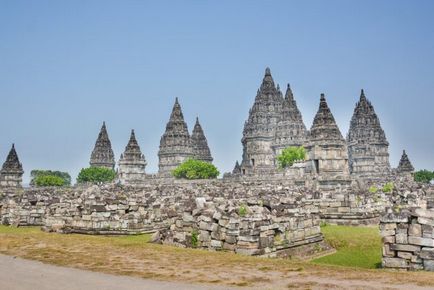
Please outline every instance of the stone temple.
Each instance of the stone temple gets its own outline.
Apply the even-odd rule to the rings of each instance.
[[[7,187],[17,187],[21,186],[23,173],[24,173],[22,165],[19,160],[18,156],[16,152],[14,144],[13,144],[11,149],[0,171],[0,186]]]
[[[350,125],[350,129],[347,136],[348,150],[350,161],[350,173],[358,175],[383,174],[390,171],[389,157],[388,148],[389,144],[372,105],[367,99],[362,89],[360,99],[356,106]]]
[[[103,167],[111,169],[114,169],[115,165],[114,153],[111,146],[111,142],[108,135],[105,123],[104,121],[102,126],[93,150],[91,155],[90,164],[91,167]]]
[[[145,176],[145,168],[147,164],[144,156],[141,151],[140,147],[136,139],[134,131],[132,129],[129,141],[126,147],[124,152],[121,156],[119,161],[118,172],[118,177],[121,183],[133,183],[140,182]]]

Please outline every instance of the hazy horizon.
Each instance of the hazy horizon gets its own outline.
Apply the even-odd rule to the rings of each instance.
[[[176,97],[178,97],[190,132],[198,115],[216,164],[221,173],[232,170],[236,160],[240,161],[242,153],[241,139],[243,126],[262,80],[266,66],[270,68],[274,79],[284,93],[289,82],[308,129],[318,108],[320,93],[324,93],[344,138],[347,133],[351,117],[362,88],[375,109],[389,142],[390,164],[396,168],[404,148],[416,169],[434,169],[434,122],[434,20],[431,14],[434,9],[433,1],[353,1],[306,1],[300,2],[278,1],[220,1],[148,2],[142,1],[80,1],[68,2],[46,1],[1,1],[0,6],[0,158],[1,165],[14,142],[25,171],[24,182],[28,183],[31,169],[67,170],[74,179],[81,168],[89,166],[90,155],[103,121],[105,120],[117,162],[128,141],[131,129],[135,129],[135,134],[147,161],[146,172],[151,173],[158,171],[158,147]]]

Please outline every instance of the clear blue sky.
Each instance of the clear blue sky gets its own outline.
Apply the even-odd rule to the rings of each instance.
[[[31,169],[48,169],[68,171],[75,177],[80,168],[88,166],[89,157],[103,120],[107,122],[108,129],[117,161],[128,140],[130,129],[134,128],[139,142],[148,162],[147,172],[157,172],[159,139],[165,128],[175,97],[179,97],[190,131],[198,114],[217,166],[223,172],[231,170],[235,161],[241,158],[242,129],[267,65],[271,68],[274,79],[283,88],[290,81],[307,126],[310,127],[319,102],[319,93],[325,93],[342,133],[346,135],[353,110],[362,87],[374,105],[390,143],[391,165],[397,165],[402,149],[406,148],[415,168],[434,169],[434,1],[159,1],[34,1],[0,0],[0,158],[2,163],[13,141],[26,172],[25,182]]]

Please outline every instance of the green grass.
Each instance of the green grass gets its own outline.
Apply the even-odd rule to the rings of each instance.
[[[330,255],[313,260],[313,263],[355,267],[365,268],[370,269],[377,268],[381,265],[382,247],[381,238],[379,232],[378,227],[362,227],[336,226],[328,225],[321,228],[327,242],[338,251],[334,254]]]
[[[16,227],[10,226],[0,225],[0,234],[30,234],[39,233],[40,231],[40,227]]]

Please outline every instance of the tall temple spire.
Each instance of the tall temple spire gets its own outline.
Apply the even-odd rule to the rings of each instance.
[[[314,119],[310,132],[310,139],[315,141],[326,140],[333,140],[344,141],[343,137],[329,108],[324,94],[321,94],[319,108],[317,113]]]
[[[329,174],[346,176],[349,174],[348,161],[348,156],[346,143],[329,108],[324,94],[321,94],[319,108],[312,125],[309,135],[309,141],[307,147],[309,159],[308,163],[308,167],[311,172],[318,174]]]
[[[121,156],[119,162],[118,177],[121,183],[125,184],[137,182],[143,179],[145,174],[146,161],[144,156],[141,151],[138,143],[135,136],[134,130],[131,130],[130,138],[124,152]]]
[[[294,146],[298,147],[304,145],[306,141],[307,133],[306,127],[303,121],[301,113],[298,108],[291,88],[288,84],[285,96],[283,103],[281,117],[276,126],[275,136],[273,144],[273,148],[276,156],[280,154],[283,149],[290,146]]]
[[[114,169],[115,164],[114,155],[109,137],[107,131],[105,122],[104,121],[100,131],[93,150],[91,155],[90,164],[91,167],[105,167],[110,169]]]
[[[189,134],[186,122],[185,122],[181,107],[178,101],[178,98],[176,98],[168,123],[167,123],[165,132],[161,138],[158,156],[159,156],[159,173],[168,174],[180,164],[187,159],[193,157],[193,151]]]
[[[389,155],[388,150],[389,144],[382,128],[378,117],[371,103],[366,98],[363,88],[360,94],[360,98],[355,107],[347,137],[350,170],[352,174],[355,174],[360,176],[379,175],[390,171]]]
[[[12,144],[12,147],[9,152],[0,172],[0,186],[7,187],[20,187],[22,182],[22,176],[24,172],[22,165],[19,160],[14,144]]]
[[[414,172],[414,168],[409,159],[407,154],[405,150],[403,150],[403,154],[402,155],[397,169],[398,173],[404,174],[407,173],[412,173]]]
[[[211,162],[213,161],[207,141],[202,128],[199,122],[199,118],[197,116],[196,121],[191,137],[193,152],[194,158],[200,160],[208,162],[212,163]]]
[[[262,171],[266,171],[275,167],[274,153],[272,148],[272,144],[274,140],[276,125],[281,116],[283,97],[281,93],[275,85],[270,69],[267,66],[262,82],[258,91],[253,105],[249,112],[249,116],[244,126],[242,142],[243,146],[243,159],[241,165],[243,172],[249,173]]]

